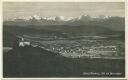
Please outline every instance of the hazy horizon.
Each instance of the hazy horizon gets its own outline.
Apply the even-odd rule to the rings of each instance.
[[[81,15],[89,15],[93,17],[98,16],[104,15],[105,16],[115,16],[124,17],[125,15],[125,6],[124,2],[4,2],[3,5],[3,19],[5,20],[9,19],[18,18],[24,16],[24,17],[36,15],[44,17],[58,16],[73,17],[77,17]]]

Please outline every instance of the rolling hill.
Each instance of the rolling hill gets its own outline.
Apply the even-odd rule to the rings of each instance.
[[[20,47],[16,49],[11,50],[5,54],[3,55],[4,59],[3,65],[4,71],[3,70],[4,77],[30,77],[28,78],[33,77],[120,77],[118,76],[123,77],[124,75],[124,59],[98,59],[80,58],[68,58],[58,55],[60,54],[55,53],[42,49],[38,47],[34,48],[36,47],[29,46],[31,47]],[[91,73],[89,72],[93,72],[101,74],[101,72],[110,73],[122,73],[119,75],[114,74],[112,75],[94,75],[96,74],[88,75],[83,73]]]
[[[18,37],[15,35],[7,31],[3,31],[3,46],[6,47],[12,47],[14,43],[14,42],[18,40]]]

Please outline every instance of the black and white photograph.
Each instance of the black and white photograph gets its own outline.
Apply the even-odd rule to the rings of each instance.
[[[3,41],[2,39],[3,45],[3,77],[6,78],[102,78],[100,77],[107,78],[125,78],[125,2],[66,2],[23,2],[25,1],[19,2],[9,2],[7,1],[2,3],[3,9],[2,7],[3,19]],[[110,80],[112,79],[107,79]]]

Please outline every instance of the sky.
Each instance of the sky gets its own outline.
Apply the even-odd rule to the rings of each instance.
[[[31,16],[36,15],[44,17],[58,16],[73,17],[77,17],[81,15],[89,15],[93,17],[102,15],[109,16],[117,16],[124,17],[125,15],[125,6],[124,2],[4,2],[3,5],[3,19],[5,20],[9,19],[16,18],[23,16]]]

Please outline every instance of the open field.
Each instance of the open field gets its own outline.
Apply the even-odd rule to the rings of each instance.
[[[103,39],[102,41],[102,38],[98,39],[72,39],[74,40],[66,39],[61,39],[49,40],[45,41],[47,40],[41,40],[43,39],[47,39],[45,38],[41,38],[41,39],[37,37],[23,36],[24,39],[31,42],[32,45],[36,47],[37,46],[41,47],[42,48],[50,51],[59,53],[64,56],[67,57],[71,57],[73,58],[80,57],[78,58],[82,57],[99,58],[117,58],[119,59],[124,57],[124,53],[125,49],[124,50],[124,45],[123,41],[119,40],[105,40]]]

